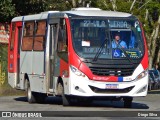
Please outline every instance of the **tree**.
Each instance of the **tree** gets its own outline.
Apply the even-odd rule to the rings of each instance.
[[[6,22],[10,22],[11,18],[15,15],[15,7],[12,3],[12,0],[1,0],[0,3],[0,19],[1,21],[0,22],[2,23]]]
[[[160,14],[159,16],[160,12],[160,4],[157,4],[159,3],[155,0],[156,1],[153,1],[149,3],[148,4],[146,7],[148,9],[149,13],[148,22],[145,23],[149,23],[145,26],[147,27],[146,31],[148,32],[146,32],[147,34],[148,43],[149,49],[150,47],[149,53],[150,69],[155,63],[159,62],[159,58],[160,59],[158,54],[160,49],[159,45],[160,41],[159,43],[160,40],[159,38],[160,36]],[[150,30],[147,31],[147,28],[148,29]]]
[[[16,14],[16,16],[21,16],[30,14],[34,14],[42,12],[47,10],[47,5],[48,5],[46,1],[47,0],[12,0],[12,2],[15,6],[16,10],[15,8]]]

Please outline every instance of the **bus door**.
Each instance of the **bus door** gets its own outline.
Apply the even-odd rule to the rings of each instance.
[[[59,62],[59,60],[57,56],[56,49],[57,42],[58,32],[59,27],[58,20],[56,20],[58,21],[51,24],[50,25],[50,50],[49,48],[50,54],[49,53],[50,58],[49,62],[50,66],[49,70],[50,69],[49,71],[50,73],[49,79],[50,77],[49,84],[49,89],[50,89],[54,90],[55,88],[55,81],[54,83],[55,79],[55,76],[60,73],[58,73],[59,71],[58,72],[59,66],[58,62],[59,64],[58,60]]]
[[[14,22],[16,23],[12,23],[11,37],[10,39],[9,58],[8,65],[9,63],[9,73],[14,73],[16,77],[15,78],[15,87],[17,87],[18,89],[20,81],[19,75],[20,67],[20,50],[21,42],[22,26],[22,22]]]

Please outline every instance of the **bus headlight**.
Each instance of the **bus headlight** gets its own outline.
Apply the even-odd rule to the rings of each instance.
[[[136,80],[138,80],[144,78],[148,73],[148,69],[144,71],[139,74],[136,78]]]
[[[70,67],[72,72],[78,76],[86,77],[85,76],[85,74],[80,71],[75,67],[71,65]]]

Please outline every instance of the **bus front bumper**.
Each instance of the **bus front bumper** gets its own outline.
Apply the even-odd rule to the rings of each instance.
[[[70,74],[69,83],[69,90],[66,94],[70,95],[79,96],[93,97],[97,96],[108,97],[123,97],[123,96],[127,97],[131,97],[146,96],[147,95],[148,87],[148,74],[144,77],[142,79],[130,81],[124,82],[107,82],[92,80],[87,77],[84,77],[78,76],[73,73]]]

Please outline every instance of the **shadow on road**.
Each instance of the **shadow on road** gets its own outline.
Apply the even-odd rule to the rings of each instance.
[[[82,107],[90,107],[90,108],[94,107],[109,108],[125,108],[123,107],[124,105],[123,101],[104,101],[96,100],[98,101],[94,101],[90,104],[77,103],[71,106]],[[62,101],[61,97],[47,97],[44,104],[58,105],[62,105]],[[132,104],[132,108],[129,109],[149,109],[149,108],[146,104],[134,102]],[[13,100],[24,102],[28,102],[26,97],[18,97]],[[38,104],[37,102],[36,104]]]
[[[98,105],[98,102],[95,102],[93,105],[93,107],[106,107],[119,108],[124,108],[124,103],[121,101],[112,101],[114,102],[108,101],[103,101],[105,102],[101,101],[98,101],[100,102]],[[149,109],[149,108],[146,104],[140,103],[132,102],[132,108],[129,109]]]
[[[14,98],[14,100],[24,102],[28,102],[27,99],[27,97],[16,97],[18,98]]]
[[[62,103],[62,99],[59,97],[47,97],[44,103],[42,104],[55,104],[58,105],[56,104],[61,105]],[[18,98],[14,98],[14,100],[24,102],[28,102],[27,99],[27,97],[16,97]]]

